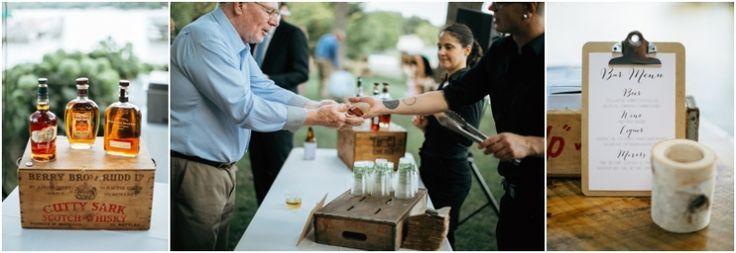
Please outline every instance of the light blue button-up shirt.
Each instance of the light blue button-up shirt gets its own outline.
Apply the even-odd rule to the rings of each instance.
[[[285,129],[294,131],[302,125],[306,116],[305,104],[314,102],[277,86],[263,74],[251,55],[249,45],[243,42],[236,30],[219,7],[183,28],[175,40],[171,47],[171,149],[184,154],[218,162],[237,162],[242,158],[248,146],[251,130],[267,132]]]

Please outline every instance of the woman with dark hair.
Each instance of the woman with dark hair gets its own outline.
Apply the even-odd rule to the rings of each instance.
[[[420,175],[427,189],[433,204],[436,208],[450,206],[450,229],[448,233],[448,238],[454,249],[454,232],[457,226],[460,209],[470,190],[471,184],[471,169],[467,160],[468,154],[468,148],[473,142],[441,126],[435,116],[414,116],[413,124],[425,132],[425,140],[420,150]],[[439,33],[438,52],[440,68],[446,72],[444,80],[436,89],[441,90],[451,85],[450,81],[460,77],[481,58],[482,50],[468,27],[461,24],[454,24],[446,27]],[[477,128],[478,127],[483,109],[484,99],[475,103],[457,107],[451,109]]]

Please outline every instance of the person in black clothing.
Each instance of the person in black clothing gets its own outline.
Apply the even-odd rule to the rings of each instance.
[[[460,209],[471,188],[471,169],[467,161],[468,147],[473,143],[466,138],[442,127],[434,116],[414,116],[413,124],[424,131],[425,140],[420,149],[421,164],[419,169],[421,178],[428,191],[431,201],[436,208],[450,206],[450,227],[447,238],[454,249],[455,238],[454,233],[457,227]],[[474,38],[471,30],[463,24],[454,24],[446,27],[440,32],[438,44],[438,57],[441,68],[446,72],[444,80],[435,90],[442,90],[466,73],[470,67],[477,63],[482,54],[482,50]],[[472,104],[457,107],[455,112],[477,128],[479,124],[484,101],[480,100]]]
[[[431,114],[475,103],[486,95],[490,95],[492,112],[498,134],[491,136],[478,146],[487,154],[492,154],[499,159],[498,172],[504,177],[503,184],[505,193],[501,200],[499,220],[496,229],[498,250],[544,250],[544,124],[544,19],[543,15],[544,3],[495,2],[488,8],[496,14],[494,24],[497,31],[511,35],[495,41],[478,64],[461,77],[442,90],[396,100],[381,101],[370,97],[350,98],[351,102],[365,102],[371,105],[371,109],[364,114],[365,118],[386,114]]]
[[[308,80],[309,66],[309,54],[306,36],[299,28],[280,19],[279,25],[265,38],[263,42],[254,47],[253,56],[263,72],[277,85],[296,93],[298,85]],[[257,203],[261,204],[293,147],[293,133],[287,130],[281,130],[274,132],[261,132],[253,131],[250,140],[249,154],[254,181]],[[280,8],[284,14],[285,4],[281,2]]]

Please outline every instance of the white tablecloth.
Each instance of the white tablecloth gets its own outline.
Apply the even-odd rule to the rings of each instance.
[[[62,250],[69,251],[73,250],[116,251],[132,251],[136,250],[159,251],[165,251],[169,249],[168,243],[169,233],[169,184],[155,183],[154,189],[151,225],[150,229],[146,231],[83,230],[35,229],[21,229],[18,187],[15,188],[2,204],[2,251],[31,250]]]
[[[303,148],[294,148],[290,154],[260,207],[236,247],[235,251],[244,250],[250,251],[257,250],[355,250],[350,248],[319,244],[308,238],[297,245],[298,239],[308,217],[309,213],[325,194],[328,195],[325,201],[326,204],[349,189],[350,180],[352,173],[338,157],[336,149],[318,149],[316,159],[309,161],[303,160]],[[302,204],[300,208],[295,210],[287,209],[285,202],[285,194],[288,191],[301,193]],[[451,251],[449,243],[446,239],[441,250]],[[407,153],[407,157],[413,157]],[[431,201],[427,204],[431,207]]]

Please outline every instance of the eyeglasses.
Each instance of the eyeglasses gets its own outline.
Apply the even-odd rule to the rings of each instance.
[[[258,2],[253,2],[263,8],[266,13],[271,17],[273,18],[277,18],[281,16],[281,11],[275,8],[271,8],[263,4]]]

